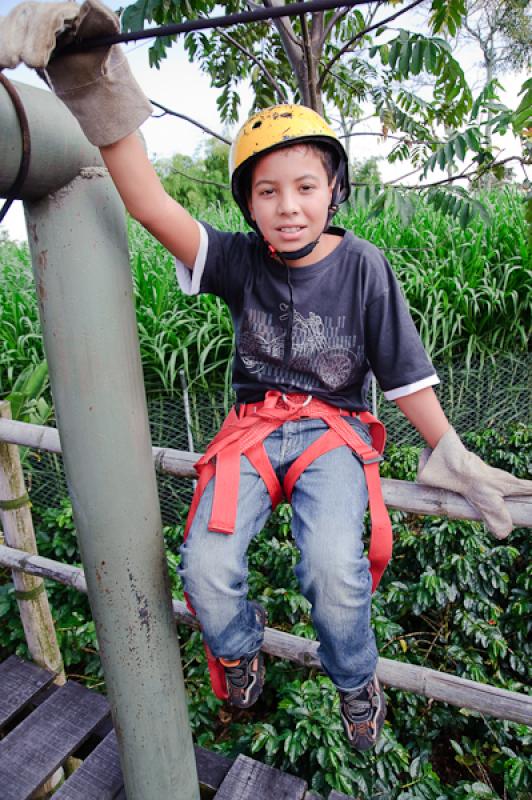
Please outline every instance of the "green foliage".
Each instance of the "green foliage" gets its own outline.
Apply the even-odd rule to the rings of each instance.
[[[372,104],[382,123],[384,136],[391,129],[402,135],[387,157],[391,161],[410,159],[415,166],[421,164],[424,176],[436,166],[453,170],[459,161],[466,162],[470,177],[478,181],[490,171],[498,180],[504,173],[504,162],[497,162],[497,152],[492,150],[492,135],[510,129],[527,144],[525,136],[531,108],[525,83],[524,96],[518,108],[512,110],[498,100],[498,83],[490,79],[480,94],[486,114],[479,116],[479,98],[474,100],[463,69],[453,55],[452,46],[441,34],[454,38],[463,32],[466,19],[478,23],[484,56],[502,63],[531,58],[524,45],[530,21],[519,0],[496,3],[486,0],[473,8],[463,0],[433,0],[426,22],[427,34],[387,26],[386,17],[378,27],[374,25],[374,8],[355,8],[346,13],[335,11],[313,13],[310,19],[287,18],[274,24],[263,22],[187,34],[183,40],[190,59],[210,75],[212,85],[220,90],[216,104],[224,121],[236,122],[239,114],[240,94],[238,90],[242,81],[250,82],[255,95],[251,110],[282,102],[298,102],[322,112],[331,107],[347,125],[360,118],[363,105]],[[217,6],[210,0],[192,0],[184,5],[176,0],[139,0],[127,7],[122,17],[125,30],[143,27],[145,19],[161,24],[201,18],[219,12],[232,13],[248,7],[235,0]],[[417,97],[404,83],[423,74],[433,84],[430,101]],[[158,38],[150,50],[150,62],[158,66],[174,37]],[[405,219],[409,218],[408,200],[399,196],[394,203]],[[472,204],[459,217],[463,221],[477,210]],[[484,41],[480,29],[486,21],[491,35]],[[451,137],[442,141],[438,132],[443,124]],[[387,209],[388,203],[384,196],[374,208]],[[392,25],[405,9],[393,13]],[[475,118],[475,135],[470,133]],[[497,47],[493,46],[493,36],[497,36]]]
[[[449,214],[457,220],[461,228],[464,230],[468,227],[471,220],[475,215],[479,215],[488,224],[490,220],[490,216],[484,205],[473,197],[463,187],[457,186],[448,187],[445,191],[436,187],[429,190],[427,194],[427,200],[438,210],[445,214]]]
[[[437,149],[430,158],[426,161],[423,171],[424,175],[438,167],[443,170],[457,158],[463,161],[469,148],[476,152],[480,152],[480,144],[481,132],[478,126],[470,128],[463,132],[457,132],[449,137],[446,143]]]
[[[263,107],[275,101],[292,99],[306,104],[321,105],[321,95],[347,115],[352,112],[352,99],[339,83],[336,72],[330,71],[333,65],[342,72],[342,80],[352,81],[359,98],[364,99],[368,94],[373,80],[379,81],[373,65],[357,51],[378,39],[386,38],[388,30],[384,24],[375,34],[363,33],[373,20],[372,10],[355,8],[347,14],[337,14],[335,10],[314,13],[309,23],[312,36],[312,59],[308,57],[305,29],[300,18],[286,18],[278,25],[270,25],[266,22],[234,26],[227,32],[220,30],[194,32],[185,36],[185,45],[191,61],[201,64],[202,69],[210,74],[213,86],[220,88],[218,106],[225,120],[237,119],[240,99],[237,89],[241,81],[250,80],[255,93],[254,107]],[[462,92],[463,72],[458,68],[449,70],[448,57],[452,58],[448,50],[444,55],[445,40],[434,38],[425,50],[425,38],[401,32],[405,44],[396,64],[394,45],[392,59],[383,58],[383,65],[395,69],[402,79],[408,77],[414,65],[416,75],[423,68],[441,78],[439,89],[450,105]],[[216,5],[210,0],[192,0],[186,4],[171,0],[138,0],[126,7],[122,19],[123,29],[128,30],[143,28],[145,20],[161,24],[212,16],[216,13],[233,13],[247,8],[236,0]],[[429,23],[435,33],[446,31],[453,35],[463,22],[464,0],[453,0],[444,4],[437,0],[433,0]],[[150,51],[151,62],[158,66],[172,42],[172,37],[156,40]],[[352,46],[338,58],[345,45],[350,42]],[[382,44],[384,54],[389,51],[388,44]]]
[[[381,121],[384,137],[392,129],[400,137],[387,156],[389,163],[408,159],[424,178],[436,168],[456,173],[459,162],[471,181],[489,186],[508,177],[508,170],[491,143],[493,135],[511,130],[522,139],[525,162],[529,161],[530,80],[521,89],[523,96],[517,110],[507,107],[498,99],[499,84],[488,76],[487,83],[475,100],[465,74],[444,34],[453,39],[463,32],[466,19],[479,23],[479,35],[486,16],[490,34],[483,45],[483,56],[510,63],[518,49],[528,61],[530,56],[523,44],[531,21],[518,0],[496,3],[488,1],[472,6],[464,0],[433,0],[426,19],[427,34],[387,26],[385,19],[379,27],[374,25],[374,8],[355,8],[346,13],[335,11],[313,13],[310,19],[288,18],[271,25],[266,22],[233,26],[227,30],[198,31],[184,36],[188,57],[210,76],[212,85],[220,90],[217,103],[223,121],[235,122],[239,117],[240,82],[250,82],[255,95],[251,111],[280,102],[298,102],[326,113],[330,107],[348,127],[362,115],[362,107],[371,104]],[[139,0],[127,7],[122,17],[125,30],[143,27],[145,19],[162,24],[239,11],[248,6],[235,0],[217,6],[210,0],[191,0],[184,5],[176,0]],[[463,228],[478,213],[485,214],[480,203],[451,190],[447,199],[442,185],[437,191],[443,213],[453,214]],[[394,207],[407,225],[413,214],[409,193],[395,187],[373,198],[372,212],[376,215]],[[198,205],[198,193],[182,175],[174,175],[168,183],[174,195]],[[430,101],[417,96],[408,86],[408,81],[421,75],[433,82]],[[158,38],[150,50],[150,62],[158,66],[174,38]],[[442,126],[450,133],[442,140],[440,133]],[[392,25],[404,10],[393,13]],[[224,189],[210,185],[212,194]],[[498,36],[496,48],[493,44],[493,37]]]
[[[49,599],[60,648],[67,672],[78,679],[85,680],[89,686],[96,686],[102,683],[102,674],[94,625],[87,597],[69,587],[47,579],[45,585]],[[35,524],[38,551],[41,556],[77,566],[81,565],[70,500],[63,500],[59,508],[41,509],[33,507],[32,511]],[[7,570],[0,570],[0,651],[14,652],[23,657],[29,657],[19,616],[13,587]]]
[[[353,184],[364,184],[365,186],[378,185],[382,183],[382,180],[379,169],[379,158],[375,157],[365,159],[355,159],[350,162],[350,176]]]
[[[5,399],[10,402],[12,418],[35,424],[46,424],[52,415],[52,408],[43,395],[49,389],[48,378],[48,363],[44,360],[36,366],[28,365],[16,379],[10,392]]]
[[[44,355],[29,253],[26,245],[17,245],[5,237],[0,237],[0,397],[4,397],[13,387],[17,378],[23,374],[26,379],[31,371],[44,361]]]
[[[181,388],[179,373],[183,369],[190,391],[225,389],[229,393],[233,344],[233,332],[230,317],[223,301],[211,295],[187,297],[178,290],[173,260],[165,248],[149,236],[137,224],[130,224],[130,243],[137,310],[138,329],[146,388],[149,393],[162,391],[170,395]]]
[[[485,206],[489,209],[491,224],[487,227],[479,215],[463,230],[449,217],[429,209],[417,200],[415,204],[415,214],[406,226],[390,200],[386,214],[377,216],[371,214],[372,193],[367,204],[362,203],[362,191],[356,194],[349,212],[338,220],[341,224],[380,247],[390,261],[399,279],[425,346],[433,358],[455,359],[460,353],[468,363],[474,354],[486,357],[501,351],[527,351],[531,321],[531,278],[526,219],[521,198],[509,191],[482,195]]]
[[[455,36],[463,23],[466,12],[466,7],[465,0],[459,0],[458,2],[450,3],[445,0],[433,0],[432,7],[431,22],[434,32],[447,31],[451,37]]]
[[[472,100],[471,93],[461,66],[452,55],[450,45],[446,40],[439,37],[423,35],[400,30],[396,38],[383,45],[376,46],[369,52],[372,57],[379,53],[384,65],[391,69],[389,80],[404,81],[413,75],[416,76],[423,72],[436,76],[434,91],[434,98],[430,105],[432,115],[450,125],[459,124],[471,107]]]
[[[203,155],[193,158],[177,154],[171,158],[156,163],[156,167],[165,189],[175,200],[188,209],[193,208],[198,215],[203,215],[210,207],[225,204],[232,205],[233,201],[229,188],[228,161],[228,146],[211,138],[203,149]]]
[[[511,124],[516,135],[522,135],[532,128],[532,78],[528,78],[523,84],[518,95],[523,95],[519,104],[512,117]]]
[[[390,85],[379,86],[372,91],[376,109],[381,119],[385,136],[391,131],[404,132],[388,156],[389,163],[408,160],[420,173],[420,181],[435,169],[457,173],[458,168],[469,178],[472,187],[480,186],[487,176],[492,184],[504,184],[509,174],[503,162],[498,162],[492,143],[493,134],[504,135],[510,129],[521,136],[525,161],[530,157],[528,132],[531,116],[531,82],[526,80],[520,92],[523,97],[517,109],[513,111],[498,100],[498,92],[502,87],[495,79],[485,85],[476,98],[469,96],[464,100],[463,111],[455,118],[456,107],[453,101],[451,113],[448,107],[448,98],[443,98],[441,103],[426,101],[404,87],[394,94]],[[461,186],[441,180],[435,185],[421,184],[414,190],[443,212],[455,218],[464,229],[472,219],[479,214],[489,223],[489,210],[479,197]],[[373,215],[378,215],[395,207],[404,219],[410,221],[412,214],[408,197],[404,190],[394,185],[385,188],[380,194],[366,195],[365,199]],[[414,51],[410,46],[410,39],[402,32],[395,42],[397,46],[395,60],[400,56],[401,48],[412,55]],[[434,135],[434,123],[446,125],[450,132],[445,140]],[[392,51],[386,50],[386,60],[392,56]],[[428,47],[426,40],[422,52]]]

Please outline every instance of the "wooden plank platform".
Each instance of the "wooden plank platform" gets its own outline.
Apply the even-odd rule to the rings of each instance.
[[[304,800],[307,790],[307,783],[303,780],[285,773],[256,761],[244,755],[239,755],[221,785],[215,796],[217,800],[271,800]]]
[[[0,664],[0,731],[17,714],[21,712],[39,692],[53,681],[53,675],[33,664],[25,662],[15,656],[11,656]]]
[[[117,794],[123,787],[123,779],[119,761],[118,749],[114,729],[89,755],[78,769],[53,795],[54,800],[102,800],[114,800]]]
[[[94,729],[110,712],[107,699],[74,682],[67,682],[28,716],[0,742],[0,783],[3,800],[25,800],[49,778],[88,737]]]
[[[54,675],[12,656],[0,664],[0,791],[2,800],[29,800],[34,792],[72,755],[83,745],[84,762],[52,796],[58,800],[126,800],[115,732],[110,727],[110,708],[105,697],[71,681],[53,691],[43,691],[51,684]],[[200,786],[213,792],[215,800],[318,800],[317,796],[309,790],[305,781],[240,754],[235,760],[195,746],[196,761]],[[333,791],[327,800],[356,800]]]

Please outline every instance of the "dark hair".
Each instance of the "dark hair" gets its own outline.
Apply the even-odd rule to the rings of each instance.
[[[310,142],[306,144],[309,150],[319,157],[325,169],[327,176],[328,184],[331,184],[336,174],[338,166],[338,158],[336,152],[329,147],[319,142],[318,143]]]

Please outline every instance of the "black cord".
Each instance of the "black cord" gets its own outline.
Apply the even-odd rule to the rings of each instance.
[[[290,268],[288,263],[279,252],[276,251],[275,256],[281,261],[285,268],[286,272],[286,279],[289,292],[289,302],[286,311],[286,317],[287,321],[286,325],[285,342],[283,357],[283,363],[288,364],[292,354],[292,338],[294,319],[294,313],[293,286],[291,281]]]
[[[16,111],[21,131],[22,139],[22,156],[18,172],[14,182],[10,190],[7,194],[6,200],[0,210],[0,223],[2,222],[19,191],[23,185],[27,176],[29,168],[31,151],[31,144],[28,119],[21,99],[19,94],[11,82],[0,72],[0,84],[2,84],[9,95]]]
[[[166,25],[150,29],[82,40],[75,40],[60,50],[57,54],[61,56],[71,53],[85,51],[100,47],[107,47],[114,44],[136,41],[143,39],[167,36],[207,29],[223,27],[229,27],[242,23],[260,22],[264,20],[285,17],[298,16],[305,13],[311,13],[345,7],[353,7],[370,4],[373,0],[310,0],[306,2],[289,3],[280,7],[271,7],[210,18],[204,18]]]

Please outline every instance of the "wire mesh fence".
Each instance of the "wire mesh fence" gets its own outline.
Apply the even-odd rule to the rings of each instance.
[[[494,358],[474,361],[468,366],[462,364],[440,365],[437,369],[441,382],[436,389],[441,403],[448,417],[459,432],[479,431],[488,427],[502,430],[515,421],[531,425],[532,354],[518,355],[502,354]],[[188,451],[202,452],[221,425],[232,399],[220,394],[197,393],[190,391],[170,396],[148,397],[148,407],[153,445]],[[60,456],[33,451],[27,453],[24,464],[27,473],[33,505],[37,508],[57,506],[68,493]],[[184,504],[188,505],[192,494],[192,482],[159,473],[158,481],[163,521],[167,526],[183,520]],[[422,445],[421,437],[403,416],[394,403],[387,402],[381,392],[377,390],[376,412],[388,429],[388,441],[400,445]]]

